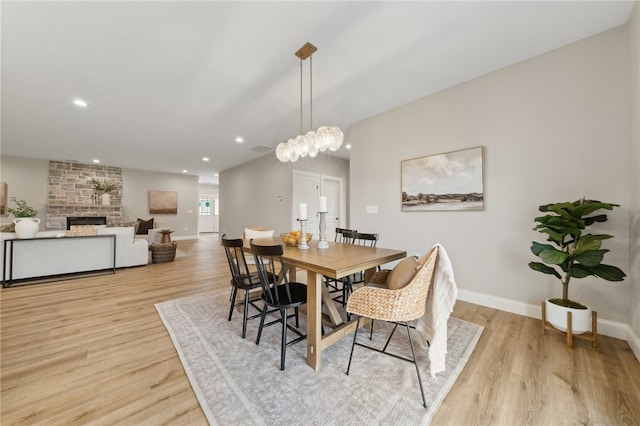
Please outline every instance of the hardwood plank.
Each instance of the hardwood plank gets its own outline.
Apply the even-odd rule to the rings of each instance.
[[[11,288],[0,291],[0,391],[0,423],[4,425],[77,425],[84,424],[107,425],[207,425],[172,343],[154,307],[155,303],[229,287],[228,267],[216,235],[208,235],[196,240],[178,241],[179,250],[184,254],[172,262],[118,270],[117,274]],[[538,320],[458,301],[453,316],[484,325],[485,331],[467,365],[434,417],[432,425],[515,424],[637,424],[640,417],[640,365],[625,341],[600,336],[598,349],[592,349],[589,342],[576,339],[574,349],[568,349],[561,333],[549,332],[542,337]]]

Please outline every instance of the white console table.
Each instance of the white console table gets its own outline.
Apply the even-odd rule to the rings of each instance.
[[[4,240],[2,287],[9,287],[15,282],[45,279],[60,279],[81,273],[109,272],[116,274],[116,235],[108,234],[104,235],[69,237],[40,237],[23,239],[13,238]]]

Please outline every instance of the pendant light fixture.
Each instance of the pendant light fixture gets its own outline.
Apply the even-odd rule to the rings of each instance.
[[[316,157],[318,153],[326,150],[337,151],[342,144],[344,139],[342,131],[337,126],[324,126],[320,127],[316,130],[310,130],[305,134],[303,134],[303,61],[309,59],[309,82],[310,128],[313,129],[313,102],[312,56],[318,49],[312,44],[308,42],[294,54],[300,59],[300,134],[295,138],[279,144],[276,149],[276,155],[279,160],[283,162],[295,162],[300,158],[308,156],[312,158]]]

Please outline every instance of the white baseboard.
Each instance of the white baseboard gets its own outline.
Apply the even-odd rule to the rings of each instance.
[[[200,237],[197,235],[188,235],[186,236],[179,236],[173,237],[172,235],[172,240],[186,240],[197,239]]]
[[[628,330],[628,337],[626,340],[630,346],[634,354],[639,361],[640,361],[640,337],[634,333],[631,327],[627,326]]]
[[[533,318],[540,319],[542,314],[540,305],[529,304],[512,300],[459,289],[458,292],[458,299],[469,302]],[[637,359],[640,360],[640,337],[636,335],[628,324],[607,320],[602,318],[598,318],[598,333],[607,336],[625,340],[628,342]]]

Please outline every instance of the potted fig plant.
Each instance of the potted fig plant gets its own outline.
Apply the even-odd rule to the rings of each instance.
[[[571,278],[582,278],[593,276],[609,281],[622,281],[626,275],[622,270],[614,266],[603,264],[603,257],[609,250],[601,248],[603,241],[612,238],[612,235],[586,233],[586,228],[597,222],[607,222],[607,214],[593,214],[600,210],[610,210],[620,205],[583,199],[572,202],[563,202],[539,206],[539,211],[547,214],[535,218],[536,225],[533,229],[546,235],[549,245],[532,241],[531,252],[540,258],[541,262],[530,262],[529,267],[536,271],[556,276],[562,286],[562,298],[547,299],[546,304],[547,320],[557,329],[566,331],[567,310],[572,311],[572,334],[580,334],[589,331],[591,311],[587,306],[569,299],[569,283]]]
[[[17,200],[14,198],[10,199],[18,206],[14,208],[11,207],[7,208],[7,213],[14,216],[15,231],[19,239],[20,238],[32,238],[36,236],[39,229],[40,219],[35,217],[37,214],[37,210],[29,206],[25,200]]]

